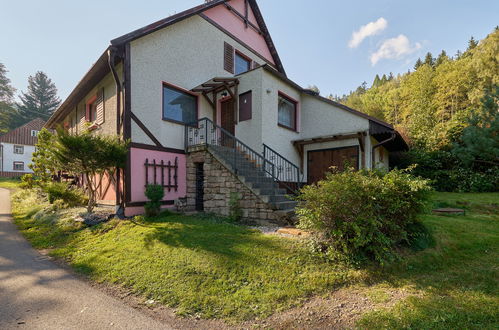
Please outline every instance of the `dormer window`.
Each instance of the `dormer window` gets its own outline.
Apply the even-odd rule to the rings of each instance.
[[[251,59],[248,58],[237,51],[236,50],[235,57],[235,74],[238,75],[248,71],[251,69]]]

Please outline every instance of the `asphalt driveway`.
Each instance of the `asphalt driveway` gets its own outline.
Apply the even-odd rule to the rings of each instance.
[[[0,187],[0,329],[143,329],[170,329],[172,328],[155,320],[111,297],[80,280],[67,271],[53,263],[33,249],[30,245],[18,232],[11,220],[9,191]]]

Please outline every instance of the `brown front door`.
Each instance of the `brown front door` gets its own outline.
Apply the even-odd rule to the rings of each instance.
[[[232,99],[230,99],[221,103],[221,127],[233,136],[234,136],[235,132],[235,123],[234,102]],[[233,147],[234,143],[233,138],[224,132],[222,132],[222,145],[227,146]]]
[[[308,151],[308,183],[311,184],[321,180],[325,178],[327,172],[331,172],[330,167],[335,165],[341,172],[347,166],[353,167],[358,171],[358,164],[359,154],[357,146],[349,147],[331,149]]]

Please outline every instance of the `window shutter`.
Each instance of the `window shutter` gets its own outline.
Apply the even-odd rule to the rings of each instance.
[[[76,118],[79,118],[79,123],[78,132],[80,132],[84,131],[85,127],[86,119],[86,109],[84,105],[83,113],[79,113],[79,107],[77,107],[77,116],[81,116]]]
[[[85,121],[90,121],[90,118],[91,114],[90,113],[91,109],[90,104],[85,104]]]
[[[239,121],[243,121],[250,120],[252,117],[252,92],[250,91],[243,94],[239,95]]]
[[[228,72],[233,74],[234,72],[234,49],[230,44],[226,43],[224,43],[224,69]]]
[[[99,124],[99,125],[104,123],[105,114],[104,109],[104,88],[102,88],[99,92],[96,101],[96,123]]]

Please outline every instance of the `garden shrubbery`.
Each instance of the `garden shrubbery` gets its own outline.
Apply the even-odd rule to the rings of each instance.
[[[149,184],[146,188],[145,193],[146,197],[150,200],[144,206],[147,217],[151,217],[158,216],[161,211],[161,202],[164,196],[164,188],[162,185],[154,184]]]
[[[332,259],[339,260],[360,261],[369,259],[381,263],[394,259],[396,247],[404,244],[409,245],[416,241],[418,245],[425,245],[421,242],[422,236],[429,235],[417,217],[425,208],[430,197],[431,188],[426,180],[418,179],[404,171],[396,170],[387,173],[375,171],[358,171],[348,170],[344,172],[328,174],[327,178],[316,185],[307,186],[303,188],[299,197],[300,203],[297,209],[300,227],[311,232],[314,239],[314,248]]]
[[[47,193],[48,201],[52,204],[58,200],[60,200],[69,207],[82,206],[88,202],[88,198],[82,190],[76,187],[69,186],[69,185],[63,182],[52,182],[44,185],[43,190]]]

